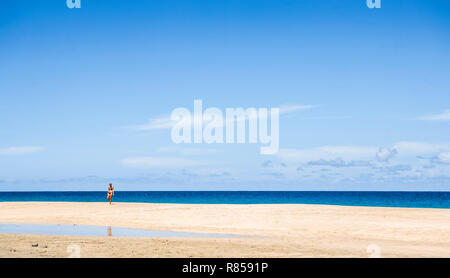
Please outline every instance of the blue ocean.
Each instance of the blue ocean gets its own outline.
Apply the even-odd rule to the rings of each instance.
[[[356,206],[393,207],[438,208],[450,208],[450,192],[374,192],[360,191],[356,192],[346,191],[116,191],[113,201],[118,202],[161,203],[196,204],[312,204]],[[106,202],[106,192],[69,192],[0,192],[0,202],[25,201],[40,201],[47,202],[51,201],[66,202]]]

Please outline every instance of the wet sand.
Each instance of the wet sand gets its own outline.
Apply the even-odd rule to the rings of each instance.
[[[23,202],[0,202],[0,223],[29,223],[94,225],[171,231],[254,236],[249,238],[144,238],[34,235],[0,234],[0,257],[66,257],[70,256],[93,257],[369,257],[450,257],[450,210],[441,209],[392,208],[313,205],[280,205],[276,204],[252,205],[203,205],[169,204],[117,203],[110,205],[105,203]]]

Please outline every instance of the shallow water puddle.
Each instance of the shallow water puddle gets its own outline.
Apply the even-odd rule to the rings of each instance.
[[[87,236],[98,236],[121,237],[149,237],[153,238],[170,237],[242,237],[237,235],[210,234],[202,233],[175,232],[171,231],[149,230],[139,229],[104,226],[75,225],[53,224],[11,224],[0,224],[0,233],[17,234],[28,234],[51,235]]]

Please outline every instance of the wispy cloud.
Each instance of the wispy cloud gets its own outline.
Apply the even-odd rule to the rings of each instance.
[[[432,121],[450,121],[450,109],[448,109],[443,112],[439,114],[437,114],[427,115],[416,118],[417,120]]]
[[[450,152],[442,152],[431,158],[430,161],[431,163],[444,164],[450,164]]]
[[[312,161],[322,160],[327,160],[342,159],[346,161],[366,159],[374,158],[378,148],[376,147],[352,146],[323,146],[321,147],[312,148],[306,149],[281,149],[277,155],[281,159],[284,161],[296,163],[306,163]]]
[[[387,162],[392,158],[398,153],[397,149],[381,148],[380,148],[378,152],[376,154],[376,159],[381,162]]]
[[[39,152],[43,150],[43,148],[42,147],[32,146],[22,146],[20,147],[13,147],[1,148],[0,151],[0,155],[21,155]]]
[[[325,146],[303,149],[280,149],[279,154],[275,155],[284,161],[298,163],[307,163],[313,161],[333,161],[338,159],[347,162],[362,160],[375,160],[379,162],[388,162],[393,158],[398,156],[407,157],[412,156],[431,155],[447,151],[450,151],[450,146],[441,144],[434,144],[422,142],[403,141],[394,144],[391,148],[382,148],[374,146]]]
[[[130,126],[130,128],[141,131],[145,131],[163,129],[169,129],[173,127],[173,125],[177,122],[171,120],[170,116],[161,116],[157,117],[154,117],[149,119],[148,123],[141,125]]]
[[[318,107],[315,105],[282,105],[278,108],[280,108],[280,114],[285,114],[292,113],[304,110],[312,109]]]
[[[387,166],[375,167],[373,168],[375,169],[382,172],[392,175],[396,175],[402,172],[412,171],[412,167],[409,165],[403,164],[399,164],[397,165],[391,165]]]
[[[321,159],[317,161],[311,161],[306,164],[308,166],[327,166],[339,168],[346,167],[370,167],[374,165],[369,161],[362,161],[358,160],[358,161],[353,160],[349,161],[345,161],[340,158],[336,158],[338,159],[331,160],[327,160]]]
[[[450,149],[450,145],[436,144],[429,143],[423,142],[403,141],[395,144],[394,145],[392,149],[395,149],[399,154],[403,155],[407,155],[414,156],[427,154],[439,152],[443,151],[448,150]]]
[[[192,156],[209,155],[213,155],[222,152],[221,150],[213,148],[204,148],[200,147],[196,148],[192,147],[176,146],[172,146],[168,147],[162,147],[157,149],[156,152],[159,153],[173,153],[185,156]]]
[[[147,123],[140,125],[128,126],[130,128],[141,131],[146,131],[162,129],[169,129],[173,127],[178,121],[172,121],[170,115],[160,115],[162,116],[153,117],[149,119]],[[283,105],[279,106],[280,112],[281,115],[286,114],[294,113],[299,111],[311,109],[317,107],[314,105],[297,105]],[[191,118],[193,115],[191,112]],[[225,114],[224,117],[225,120]],[[259,115],[256,116],[259,117]]]
[[[133,157],[131,158],[126,158],[121,160],[121,163],[126,166],[138,168],[153,168],[158,167],[171,168],[190,167],[194,166],[205,165],[210,162],[191,159],[182,158],[174,157]]]

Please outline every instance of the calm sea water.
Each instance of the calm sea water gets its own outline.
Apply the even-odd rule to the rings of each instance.
[[[450,208],[450,192],[351,192],[343,191],[335,192],[325,191],[321,192],[311,191],[202,191],[116,191],[113,200],[115,202],[167,203],[194,204],[316,204],[358,206],[395,207],[440,208]],[[23,201],[47,201],[82,202],[106,202],[106,192],[0,192],[0,202]]]

